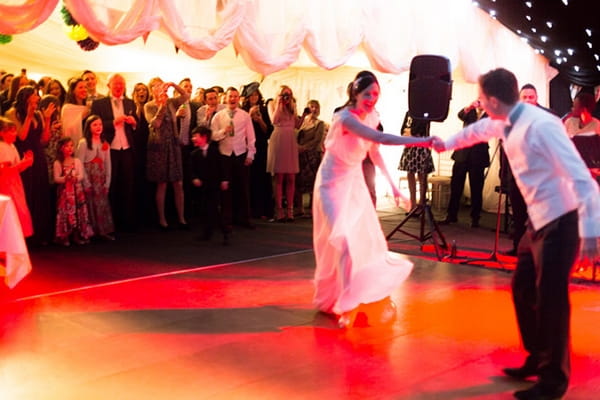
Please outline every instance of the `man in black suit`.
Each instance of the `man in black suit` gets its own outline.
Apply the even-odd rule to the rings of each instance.
[[[176,112],[177,122],[177,127],[179,130],[179,138],[181,145],[182,163],[186,166],[194,147],[191,138],[191,134],[193,130],[197,125],[197,111],[201,105],[197,103],[189,100],[179,107]],[[192,190],[191,181],[188,168],[184,168],[183,172],[184,176],[183,181],[184,201],[186,218],[190,218],[191,214],[193,198],[191,194]],[[192,96],[193,88],[190,78],[185,78],[180,81],[179,86]]]
[[[120,74],[114,74],[109,77],[108,85],[110,92],[109,96],[93,101],[91,109],[91,114],[99,115],[103,122],[104,133],[111,149],[111,182],[109,194],[114,219],[118,230],[125,231],[135,230],[136,224],[135,218],[134,185],[134,150],[133,146],[134,140],[133,132],[137,125],[137,121],[135,117],[135,104],[131,99],[125,98],[125,79]]]
[[[472,146],[454,151],[451,157],[454,161],[451,179],[451,190],[446,219],[441,222],[443,224],[450,224],[458,221],[458,213],[461,199],[467,174],[468,174],[471,194],[471,227],[479,227],[479,222],[482,206],[483,189],[485,176],[484,174],[485,168],[490,165],[489,148],[488,143],[480,143]],[[477,100],[468,106],[462,109],[458,114],[458,118],[463,121],[463,128],[487,116]]]

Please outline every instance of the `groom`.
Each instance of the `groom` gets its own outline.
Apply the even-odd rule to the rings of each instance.
[[[504,373],[519,380],[537,375],[537,383],[528,389],[513,393],[517,399],[552,399],[561,397],[567,390],[570,372],[569,351],[570,305],[568,288],[570,272],[579,252],[580,259],[594,261],[599,257],[600,217],[600,195],[598,187],[568,136],[560,119],[533,105],[518,102],[519,96],[516,76],[506,69],[495,69],[479,77],[479,100],[490,118],[483,119],[465,128],[445,141],[436,138],[434,145],[436,151],[455,149],[496,138],[503,139],[503,146],[518,187],[527,204],[529,215],[527,230],[519,244],[517,252],[518,260],[512,283],[513,300],[522,342],[528,355],[522,367],[503,369]]]

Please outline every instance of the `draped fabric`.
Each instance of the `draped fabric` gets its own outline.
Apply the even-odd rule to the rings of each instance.
[[[302,49],[314,64],[329,71],[346,64],[363,52],[373,68],[381,72],[398,74],[408,70],[413,56],[420,54],[440,54],[449,58],[453,67],[462,67],[464,80],[473,83],[481,73],[498,66],[512,68],[519,76],[534,76],[539,70],[551,75],[553,71],[545,71],[549,62],[483,11],[471,4],[471,0],[374,0],[367,2],[358,0],[208,0],[64,0],[65,5],[79,24],[84,26],[92,38],[106,45],[126,44],[140,37],[146,40],[153,31],[160,31],[169,36],[176,48],[197,59],[208,59],[230,45],[250,69],[264,76],[286,69],[299,59]],[[1,5],[0,33],[11,34],[31,30],[45,20],[58,5],[58,0],[8,0],[8,5]]]
[[[5,34],[13,34],[22,33],[33,29],[45,21],[57,6],[59,0],[28,0],[12,1],[8,0],[5,4],[0,4],[0,33]]]

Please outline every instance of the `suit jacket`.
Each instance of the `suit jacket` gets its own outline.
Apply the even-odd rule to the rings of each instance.
[[[218,142],[211,142],[208,147],[206,156],[203,155],[202,149],[196,148],[191,154],[189,163],[190,171],[190,179],[200,179],[207,190],[220,190],[220,183],[224,181],[231,181],[230,161],[220,154]]]
[[[454,151],[451,157],[455,162],[460,162],[467,163],[471,166],[484,168],[490,166],[489,150],[489,146],[487,142],[485,143],[479,143],[472,146]],[[466,126],[478,121],[476,109],[471,110],[467,113],[465,113],[463,108],[458,114],[459,119],[463,120],[463,126]],[[488,114],[484,113],[480,118],[486,118]]]
[[[103,132],[108,142],[111,144],[115,136],[115,129],[113,124],[114,118],[111,101],[112,101],[112,97],[105,97],[93,101],[91,108],[91,114],[99,115],[103,123]],[[130,98],[123,98],[123,108],[125,115],[131,115],[135,117],[137,122],[135,103]],[[134,133],[133,128],[130,124],[125,124],[125,132],[130,148],[134,150]]]

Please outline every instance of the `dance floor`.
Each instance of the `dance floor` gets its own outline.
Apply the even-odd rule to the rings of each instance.
[[[390,329],[339,329],[334,319],[314,311],[311,303],[314,256],[310,246],[310,221],[298,221],[293,224],[259,224],[258,230],[237,233],[230,247],[187,241],[188,232],[151,233],[139,240],[92,244],[85,248],[47,249],[32,254],[35,269],[42,270],[23,281],[23,286],[1,300],[0,400],[194,399],[510,399],[512,392],[532,384],[510,380],[500,374],[501,367],[519,365],[523,359],[510,297],[510,272],[495,268],[480,268],[410,255],[415,267],[409,278],[392,296],[398,308],[398,319]],[[596,283],[573,283],[572,288],[572,380],[566,399],[596,399],[600,390],[600,291]],[[143,256],[143,249],[152,254],[154,243],[170,243],[178,249],[172,257]]]

